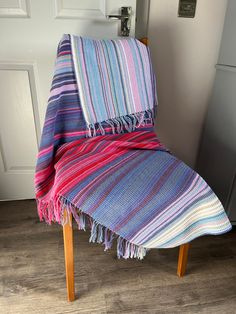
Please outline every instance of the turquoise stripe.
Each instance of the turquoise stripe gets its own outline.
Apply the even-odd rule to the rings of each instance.
[[[154,105],[153,96],[151,102],[149,98],[154,91],[152,78],[149,74],[150,66],[149,51],[145,46],[133,38],[114,40],[95,40],[73,36],[76,59],[74,62],[76,68],[77,80],[80,84],[81,105],[85,114],[85,118],[88,125],[140,112],[153,108]],[[133,59],[132,67],[134,63],[134,69],[131,70],[130,66],[129,58]],[[140,97],[134,99],[133,95],[139,93]],[[105,65],[105,61],[99,56],[104,56],[107,67]],[[85,69],[81,66],[85,62]],[[132,79],[136,84],[131,84]],[[88,86],[84,83],[88,80]],[[139,51],[142,50],[142,57]],[[106,82],[104,79],[106,72]],[[132,77],[135,73],[137,77]],[[149,94],[145,91],[149,89]],[[123,40],[125,45],[121,44]]]
[[[145,77],[145,72],[143,68],[143,63],[140,54],[139,48],[136,42],[137,41],[130,41],[130,46],[133,47],[134,52],[135,50],[135,46],[137,50],[137,55],[135,52],[133,55],[136,66],[135,66],[137,81],[138,79],[139,90],[141,94],[141,103],[143,107],[143,110],[145,110],[145,106],[148,105],[148,101],[147,89],[145,80],[142,80],[142,77]],[[150,108],[153,108],[153,104],[149,105],[151,106]],[[144,90],[141,83],[142,82],[144,86]],[[141,69],[140,67],[139,63],[141,64]],[[150,107],[148,106],[146,107],[148,108]]]
[[[100,121],[108,119],[107,114],[105,108],[106,108],[103,96],[102,89],[97,59],[96,54],[96,52],[94,48],[94,44],[89,40],[83,40],[84,45],[84,49],[85,51],[89,51],[89,53],[84,54],[85,61],[86,63],[87,73],[88,79],[90,83],[91,89],[90,91],[94,109],[96,113],[97,119],[97,121]]]
[[[162,245],[157,247],[161,247],[163,248],[172,246],[176,246],[176,244],[180,241],[182,237],[186,236],[191,229],[196,226],[202,226],[209,222],[215,221],[215,230],[211,228],[212,229],[206,229],[205,232],[199,232],[195,231],[193,235],[187,239],[189,243],[190,241],[198,236],[202,236],[207,234],[211,234],[215,235],[225,233],[232,229],[232,226],[227,223],[229,222],[225,219],[226,217],[224,212],[222,212],[214,216],[206,216],[206,218],[200,219],[192,224],[185,228],[185,230],[177,235],[177,236],[166,242]],[[222,217],[225,222],[225,223],[227,227],[222,230],[219,229],[219,225]]]
[[[129,106],[130,99],[129,94],[130,92],[128,87],[129,83],[129,79],[127,76],[127,66],[125,65],[124,54],[122,49],[116,41],[113,41],[113,42],[115,49],[116,56],[119,69],[121,84],[122,84],[122,88],[121,91],[123,91],[124,101],[120,107],[120,116],[122,116],[132,113],[128,110]]]
[[[122,79],[121,74],[119,68],[116,51],[114,46],[111,42],[107,41],[104,41],[106,47],[107,57],[109,61],[110,71],[112,81],[111,82],[115,96],[116,102],[115,112],[116,116],[117,117],[121,116],[124,111],[123,109],[125,101],[125,96],[123,92]]]

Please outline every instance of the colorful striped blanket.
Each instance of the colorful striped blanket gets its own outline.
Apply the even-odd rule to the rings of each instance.
[[[150,248],[169,248],[189,242],[195,238],[207,234],[221,234],[230,230],[231,225],[219,200],[204,180],[193,170],[166,150],[157,138],[153,130],[154,109],[156,104],[155,86],[150,61],[148,49],[134,39],[127,39],[108,41],[94,41],[68,35],[64,35],[58,47],[55,69],[38,158],[35,179],[35,186],[39,217],[47,222],[65,223],[64,212],[72,214],[80,229],[91,228],[90,242],[103,243],[106,251],[116,240],[118,257],[142,259]],[[113,88],[118,89],[117,84],[123,84],[117,99]],[[122,66],[113,68],[117,59],[122,60]],[[89,93],[85,84],[90,84],[95,89]],[[142,95],[144,84],[148,89],[147,93]],[[81,63],[85,59],[87,71]],[[109,65],[107,60],[114,60]],[[138,55],[142,56],[135,62]],[[125,62],[126,58],[133,61]],[[97,71],[93,78],[93,71]],[[114,83],[118,75],[119,79]]]
[[[150,60],[150,56],[148,48],[140,42],[132,38],[124,40],[94,40],[75,36],[71,37],[73,59],[75,64],[75,74],[79,89],[80,99],[84,117],[88,127],[91,131],[95,129],[95,125],[105,121],[114,126],[116,125],[116,118],[125,127],[129,130],[131,121],[129,115],[135,116],[139,123],[145,112],[151,112],[157,101],[156,92],[155,81]],[[99,125],[100,130],[102,125]]]

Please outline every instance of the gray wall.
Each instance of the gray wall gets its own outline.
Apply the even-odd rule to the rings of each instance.
[[[136,38],[140,38],[147,37],[148,27],[149,12],[150,0],[136,0],[136,25],[135,34]]]
[[[234,0],[229,0],[227,9],[226,16],[223,33],[218,63],[220,64],[231,65],[236,66],[236,1]]]
[[[236,38],[235,34],[236,26],[236,0],[229,0],[226,14],[218,64],[216,67],[217,71],[210,104],[205,124],[199,156],[198,166],[197,169],[216,193],[222,202],[228,214],[231,221],[236,225]]]
[[[151,0],[150,5],[150,9],[148,35],[150,43],[152,58],[157,76],[159,103],[157,123],[157,134],[161,139],[178,157],[182,159],[191,166],[195,165],[202,128],[211,93],[215,75],[215,65],[217,62],[224,20],[227,0],[198,0],[196,14],[195,18],[191,19],[177,17],[178,6],[179,0]]]
[[[229,200],[232,183],[236,169],[236,69],[218,65],[216,77],[204,129],[200,151],[198,165],[198,170],[203,177],[213,189],[220,199],[226,208]]]

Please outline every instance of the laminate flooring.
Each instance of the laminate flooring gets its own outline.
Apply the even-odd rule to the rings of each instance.
[[[89,232],[74,230],[75,278],[77,300],[69,304],[66,299],[66,292],[62,230],[61,226],[54,224],[50,226],[38,221],[35,200],[24,200],[22,201],[0,202],[0,314],[33,314],[90,313],[198,313],[230,314],[236,313],[236,229],[222,236],[207,236],[196,239],[191,244],[187,272],[183,278],[178,278],[176,274],[178,253],[178,248],[155,250],[151,250],[143,261],[131,260],[117,260],[115,246],[108,252],[104,252],[102,244],[88,244]]]

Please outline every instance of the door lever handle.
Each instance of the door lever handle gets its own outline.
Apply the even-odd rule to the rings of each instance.
[[[131,25],[131,20],[132,8],[130,7],[121,7],[121,14],[119,15],[106,15],[107,19],[116,20],[121,20],[121,36],[123,36],[128,37],[130,33]]]
[[[131,16],[129,15],[107,15],[108,20],[109,19],[120,20],[124,18],[128,18]]]

